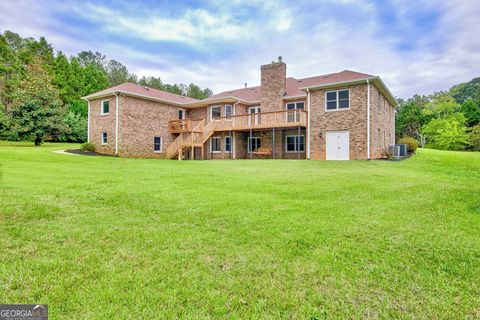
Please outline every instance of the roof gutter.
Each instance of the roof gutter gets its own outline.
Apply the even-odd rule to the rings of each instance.
[[[182,103],[177,102],[166,99],[161,99],[148,96],[140,94],[128,92],[129,91],[120,90],[116,90],[114,91],[101,94],[94,94],[82,97],[82,99],[88,101],[92,99],[96,99],[110,96],[118,94],[126,95],[127,96],[136,97],[148,100],[160,102],[169,104],[177,106],[185,106],[191,104],[192,104],[192,102],[188,102]]]

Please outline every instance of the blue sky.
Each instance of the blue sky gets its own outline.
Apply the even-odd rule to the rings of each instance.
[[[55,48],[69,55],[84,50],[98,51],[125,64],[130,71],[140,75],[161,77],[164,82],[194,83],[212,88],[215,92],[242,87],[245,82],[252,86],[260,83],[259,66],[281,57],[287,63],[287,74],[297,78],[341,71],[347,69],[381,76],[395,95],[402,97],[448,89],[452,85],[480,75],[480,39],[478,35],[480,18],[480,1],[406,1],[398,0],[376,1],[353,0],[309,1],[258,0],[252,1],[70,1],[19,0],[15,1],[0,1],[0,31],[10,30],[25,36],[37,37],[44,35]]]

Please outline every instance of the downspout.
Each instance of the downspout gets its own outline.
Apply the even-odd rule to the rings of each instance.
[[[370,83],[368,78],[367,81],[367,159],[370,159]]]
[[[310,124],[311,98],[309,89],[307,87],[307,159],[310,159]]]
[[[118,93],[116,92],[112,93],[115,95],[116,99],[116,103],[115,120],[115,155],[118,155],[118,151],[119,133],[119,110]]]
[[[236,133],[234,130],[231,136],[232,142],[232,154],[233,154],[232,158],[235,159],[236,159],[236,139]],[[238,99],[236,103],[233,104],[233,116],[237,115],[236,114],[236,106],[240,101],[240,99]],[[235,118],[236,117],[233,117],[232,119],[232,123],[234,126]]]
[[[90,102],[91,101],[87,100],[87,117],[88,115],[87,124],[87,142],[90,142],[90,131],[91,123],[90,116],[91,118],[90,109]]]

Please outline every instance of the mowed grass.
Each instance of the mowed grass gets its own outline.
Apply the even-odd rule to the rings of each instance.
[[[480,318],[480,154],[421,150],[415,156],[403,162],[369,161],[338,162],[281,160],[177,161],[63,155],[51,152],[75,145],[46,144],[38,149],[26,144],[2,142],[0,146],[0,303],[47,303],[52,319],[227,318],[292,318]]]

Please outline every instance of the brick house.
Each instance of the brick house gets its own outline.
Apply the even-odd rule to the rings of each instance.
[[[385,156],[385,150],[395,142],[394,117],[396,101],[380,77],[346,70],[338,73],[299,79],[286,76],[286,65],[280,57],[277,62],[261,66],[261,85],[222,92],[203,100],[198,100],[130,83],[122,84],[84,97],[88,102],[88,140],[96,145],[98,152],[127,157],[175,158],[182,159],[235,159],[254,158],[339,160],[380,158]]]

